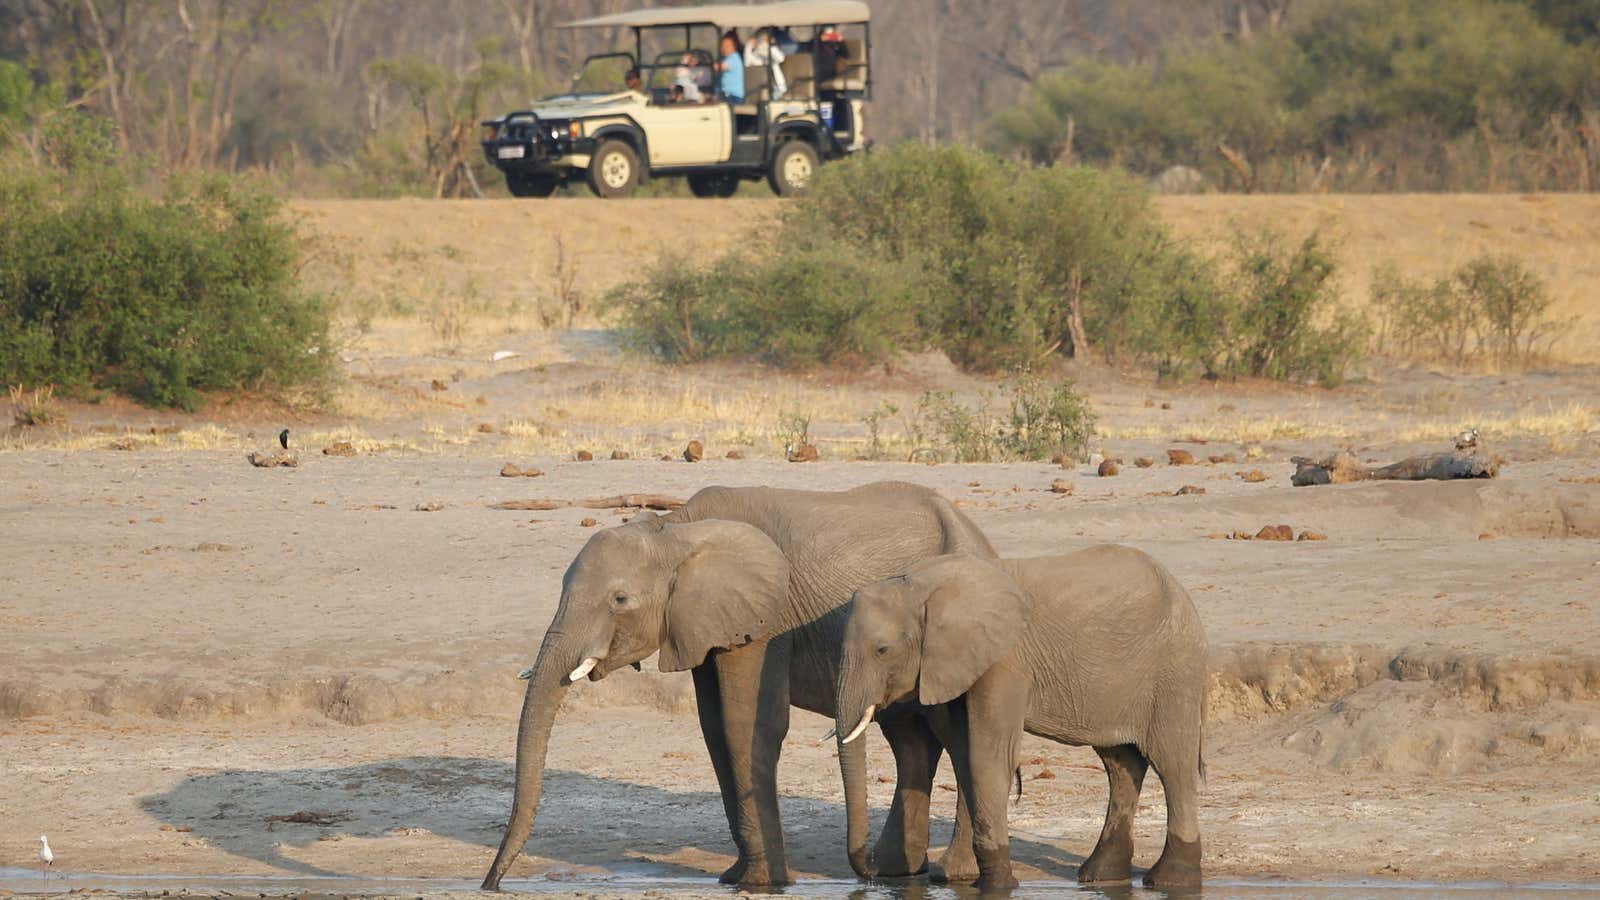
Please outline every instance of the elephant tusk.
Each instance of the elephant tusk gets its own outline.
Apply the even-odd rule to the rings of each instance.
[[[831,727],[817,742],[818,746],[834,738],[837,734],[837,727]]]
[[[851,732],[850,734],[843,739],[842,743],[850,743],[860,736],[865,730],[871,721],[876,708],[876,704],[868,706],[861,720]]]
[[[530,664],[530,665],[520,670],[517,676],[519,680],[529,680],[532,676],[535,670],[535,665]]]
[[[590,672],[599,662],[598,658],[592,657],[586,657],[580,665],[571,672],[568,677],[570,682],[575,682],[587,676]]]

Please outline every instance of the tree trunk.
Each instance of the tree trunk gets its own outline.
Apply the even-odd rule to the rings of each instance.
[[[1067,326],[1071,347],[1070,355],[1075,359],[1083,360],[1087,358],[1089,348],[1084,321],[1082,305],[1082,277],[1081,270],[1075,267],[1069,276],[1068,289],[1068,311]]]

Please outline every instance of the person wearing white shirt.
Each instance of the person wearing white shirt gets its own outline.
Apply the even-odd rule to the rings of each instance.
[[[781,97],[786,93],[787,85],[781,66],[786,56],[772,37],[770,30],[763,28],[754,35],[744,48],[744,61],[747,70],[753,67],[770,67],[773,98]],[[758,85],[760,81],[752,81],[748,75],[746,81]]]

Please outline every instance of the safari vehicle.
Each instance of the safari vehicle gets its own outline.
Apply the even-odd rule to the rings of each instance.
[[[489,161],[503,171],[513,196],[548,197],[562,184],[583,177],[598,197],[628,197],[644,179],[684,175],[696,197],[727,197],[736,191],[740,181],[766,178],[774,192],[785,197],[805,191],[817,166],[866,147],[863,110],[871,94],[869,8],[856,0],[791,0],[765,4],[725,4],[649,9],[577,20],[558,27],[630,29],[634,50],[589,56],[569,91],[484,123],[483,149]],[[762,35],[743,70],[745,95],[727,96],[717,89],[719,41],[728,29],[746,40]]]

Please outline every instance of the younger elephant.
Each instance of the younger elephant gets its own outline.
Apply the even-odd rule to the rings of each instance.
[[[1065,743],[1093,746],[1105,765],[1111,789],[1105,821],[1097,846],[1078,871],[1080,883],[1124,882],[1131,878],[1132,822],[1147,766],[1153,766],[1166,791],[1168,833],[1161,857],[1144,877],[1147,887],[1198,885],[1201,875],[1201,847],[1197,819],[1206,646],[1197,612],[1185,591],[1162,566],[1142,552],[1120,546],[1102,546],[1063,556],[1016,560],[982,560],[963,554],[941,556],[918,564],[904,574],[857,590],[845,634],[835,724],[847,743],[859,737],[876,711],[895,703],[918,703],[952,756],[959,787],[958,801],[970,814],[977,872],[946,871],[951,881],[977,877],[981,887],[1013,887],[1006,813],[1023,731]],[[961,824],[947,859],[965,859]]]

